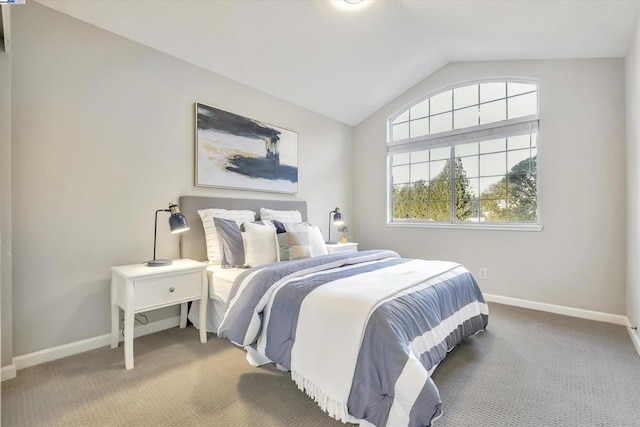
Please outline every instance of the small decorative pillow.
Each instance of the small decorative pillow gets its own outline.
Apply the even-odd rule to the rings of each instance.
[[[328,253],[322,232],[318,226],[309,225],[308,225],[310,245],[311,247],[311,257],[315,257],[325,255],[329,254]]]
[[[218,239],[218,234],[213,219],[215,217],[231,220],[233,220],[239,225],[246,221],[254,221],[255,217],[255,212],[248,210],[232,210],[214,208],[199,210],[197,211],[202,220],[204,230],[207,249],[207,256],[210,263],[220,263],[221,261],[220,245]]]
[[[284,226],[287,232],[276,235],[278,238],[280,261],[307,258],[311,257],[311,245],[308,225],[301,223],[297,224],[293,223],[285,223]]]
[[[276,236],[276,228],[271,222],[267,221],[263,223],[259,222],[245,222],[242,227],[244,230],[245,244],[244,248],[245,252],[244,256],[245,262],[245,266],[254,267],[278,261],[278,244]]]
[[[244,247],[242,235],[240,228],[235,221],[214,217],[213,220],[217,230],[221,256],[221,266],[241,267],[245,265]]]
[[[302,217],[300,211],[296,210],[273,210],[265,208],[260,208],[260,220],[274,220],[279,221],[283,223],[302,223]]]
[[[281,222],[276,220],[266,220],[262,222],[273,224],[276,229],[276,233],[278,234],[285,233],[286,231],[284,223]]]

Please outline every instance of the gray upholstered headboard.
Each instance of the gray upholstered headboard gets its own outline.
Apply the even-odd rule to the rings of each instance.
[[[189,231],[180,234],[180,257],[202,261],[207,260],[207,254],[205,237],[201,219],[197,211],[201,209],[215,208],[230,209],[254,210],[258,216],[261,207],[278,210],[300,210],[303,221],[307,221],[307,205],[305,201],[267,200],[211,197],[193,196],[181,196],[179,199],[179,206],[180,210],[185,216],[190,227]]]

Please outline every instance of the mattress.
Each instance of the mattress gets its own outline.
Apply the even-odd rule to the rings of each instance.
[[[206,328],[207,332],[216,333],[224,315],[225,310],[230,292],[236,277],[247,269],[237,268],[223,268],[219,265],[211,265],[206,269],[209,289],[209,299],[207,307],[207,323]],[[199,314],[199,310],[200,300],[195,300],[192,304],[187,317],[196,328],[200,329]]]

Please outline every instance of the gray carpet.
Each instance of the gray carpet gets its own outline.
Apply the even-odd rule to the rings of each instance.
[[[31,426],[339,426],[343,424],[328,417],[308,397],[298,390],[287,374],[270,367],[254,368],[247,364],[242,350],[210,334],[207,344],[200,344],[194,328],[174,329],[135,339],[135,370],[124,370],[123,347],[113,350],[107,347],[19,371],[17,378],[2,383],[2,426]],[[432,376],[440,390],[445,414],[434,423],[435,427],[460,426],[640,426],[640,360],[624,327],[499,305],[490,304],[490,329],[465,341],[450,353]]]

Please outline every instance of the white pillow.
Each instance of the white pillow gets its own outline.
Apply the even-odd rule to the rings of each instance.
[[[302,223],[302,217],[300,211],[296,210],[275,210],[264,208],[260,208],[260,220],[275,220],[284,223]]]
[[[324,238],[319,227],[317,226],[308,225],[309,231],[309,238],[311,249],[311,257],[326,255],[328,254],[327,248],[325,243]]]
[[[245,222],[243,225],[245,232],[243,233],[244,241],[245,266],[254,267],[275,262],[278,260],[278,244],[276,234],[276,229],[274,225],[270,223],[261,224],[249,222]]]
[[[212,209],[197,210],[202,220],[204,230],[207,249],[207,255],[209,262],[216,263],[221,263],[221,258],[220,247],[216,228],[213,219],[215,217],[236,221],[235,222],[239,225],[246,221],[250,222],[255,220],[255,212],[247,210],[229,210],[225,209],[211,208]]]

